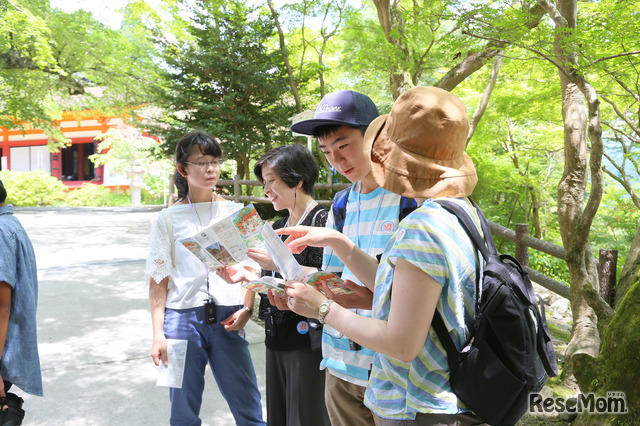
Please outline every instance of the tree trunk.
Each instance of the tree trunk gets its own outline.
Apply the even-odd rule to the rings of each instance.
[[[620,279],[618,283],[614,308],[618,308],[630,287],[634,277],[639,270],[640,272],[640,223],[639,223],[632,243],[628,253],[627,258],[622,271]]]
[[[244,155],[237,155],[236,158],[236,174],[239,175],[241,180],[250,180],[249,160],[248,156]],[[252,187],[248,186],[245,186],[245,190],[243,195],[252,195]]]
[[[564,83],[563,116],[565,131],[564,151],[565,155],[565,165],[564,174],[558,189],[558,216],[559,226],[567,256],[566,261],[570,274],[570,294],[573,318],[572,336],[566,351],[565,377],[572,375],[571,359],[576,353],[584,353],[597,358],[600,341],[597,329],[597,317],[584,298],[585,283],[589,283],[597,290],[597,270],[589,243],[582,246],[575,243],[576,228],[581,219],[587,182],[588,182],[586,133],[587,113],[584,97],[575,84]]]
[[[277,12],[275,9],[271,0],[267,0],[268,4],[278,32],[280,49],[287,72],[290,88],[295,101],[297,114],[298,113],[302,112],[302,106],[297,86],[290,63],[286,47],[284,34],[279,21]]]
[[[488,104],[497,79],[503,58],[503,54],[501,51],[496,57],[494,61],[491,73],[481,100],[478,106],[474,112],[471,120],[470,121],[470,128],[466,144],[468,145],[485,111]]]
[[[377,11],[380,23],[388,43],[390,44],[400,52],[399,59],[394,60],[390,67],[390,81],[391,93],[394,100],[398,98],[402,93],[415,86],[410,71],[411,55],[405,40],[405,22],[397,0],[391,2],[388,0],[372,0],[375,6]]]
[[[543,239],[542,230],[542,225],[540,219],[540,196],[537,189],[533,186],[529,186],[528,189],[531,199],[531,221],[533,228],[532,236],[539,239]]]
[[[563,243],[567,254],[566,261],[570,274],[570,296],[573,318],[572,336],[566,351],[565,379],[573,379],[573,359],[578,353],[597,357],[600,345],[600,337],[597,327],[597,316],[587,300],[587,294],[598,287],[597,261],[593,255],[589,240],[589,231],[602,196],[602,180],[601,163],[603,150],[599,112],[599,101],[595,92],[583,76],[578,73],[576,52],[568,36],[575,30],[577,19],[577,0],[557,0],[557,8],[548,0],[538,0],[554,21],[556,27],[554,41],[555,62],[558,66],[563,96],[564,149],[565,160],[564,173],[558,188],[558,220]],[[587,160],[587,126],[591,149],[590,157],[591,185],[589,197],[585,204],[585,199],[589,175]]]
[[[578,75],[574,66],[577,62],[576,54],[566,36],[576,28],[577,16],[577,0],[558,0],[558,9],[547,7],[556,25],[554,48],[557,62],[562,64],[559,69],[560,80],[563,91],[563,118],[565,129],[564,151],[565,155],[565,167],[564,174],[558,189],[558,212],[560,229],[567,256],[566,260],[570,272],[571,288],[570,292],[573,318],[572,336],[566,351],[565,379],[573,374],[572,359],[577,354],[586,354],[594,357],[598,355],[600,343],[596,314],[587,302],[586,295],[589,289],[598,289],[597,262],[593,255],[588,239],[590,227],[602,195],[602,176],[600,168],[602,153],[601,128],[591,120],[599,119],[599,107],[597,98],[589,91],[589,111],[587,111],[584,91],[588,89],[583,78]],[[589,132],[592,143],[591,161],[592,183],[591,194],[585,207],[584,201],[588,179],[586,129],[589,116]],[[549,0],[541,0],[544,6],[550,6]]]

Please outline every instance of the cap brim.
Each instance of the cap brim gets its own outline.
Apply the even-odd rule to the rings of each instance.
[[[360,124],[353,122],[343,121],[337,120],[315,119],[311,119],[298,122],[290,126],[290,130],[296,133],[312,136],[316,128],[321,126],[330,125],[344,125],[352,127],[360,127]]]

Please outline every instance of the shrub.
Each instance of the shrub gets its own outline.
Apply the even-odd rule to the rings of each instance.
[[[67,190],[66,186],[58,179],[43,171],[17,172],[12,171],[0,171],[0,178],[3,182],[8,194],[6,203],[21,207],[32,206],[58,206],[63,205]]]
[[[568,284],[570,283],[570,276],[566,261],[541,252],[531,249],[529,251],[530,258],[529,259],[529,267],[558,281]]]
[[[119,190],[112,192],[109,188],[99,185],[88,183],[84,183],[81,188],[69,192],[65,204],[71,207],[86,206],[93,206],[97,207],[104,206],[125,206],[130,204],[130,200],[127,196],[123,196],[124,191]]]
[[[162,205],[164,202],[164,193],[152,192],[144,188],[141,191],[141,203],[144,205]]]

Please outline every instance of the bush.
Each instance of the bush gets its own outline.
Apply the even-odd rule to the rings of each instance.
[[[67,190],[66,186],[58,179],[42,171],[18,172],[13,172],[8,171],[0,171],[0,178],[3,182],[8,194],[6,203],[21,207],[34,206],[58,206],[63,205]]]
[[[144,188],[141,191],[141,203],[144,205],[160,205],[164,204],[164,193],[151,192]]]
[[[118,190],[113,192],[108,188],[101,185],[86,183],[80,188],[69,192],[65,204],[71,207],[86,206],[93,206],[97,207],[106,206],[125,206],[130,205],[130,200],[124,191]]]
[[[530,268],[550,277],[557,281],[564,282],[562,283],[570,284],[570,276],[566,261],[541,252],[531,249],[529,251],[530,258],[529,259],[529,266]]]

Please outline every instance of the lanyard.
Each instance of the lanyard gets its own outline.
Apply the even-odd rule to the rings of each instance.
[[[371,227],[370,234],[368,242],[368,247],[366,252],[369,256],[371,247],[373,234],[375,229],[378,216],[382,203],[385,193],[383,192],[380,197],[373,222]],[[358,247],[362,248],[360,244],[359,225],[360,227],[360,198],[361,182],[358,182],[359,185],[357,193],[357,204],[356,227],[356,243]],[[353,188],[355,190],[356,183]]]
[[[192,212],[192,214],[196,227],[196,231],[198,232],[201,230],[200,227],[202,225],[199,220],[199,216],[196,211],[187,193],[187,199]],[[207,294],[210,300],[212,298],[209,289],[209,271],[208,267],[204,264],[206,273],[206,282]],[[214,207],[213,198],[212,198],[210,210],[210,220],[206,223],[208,224],[211,222],[214,216]]]
[[[298,226],[304,219],[311,208],[311,207],[316,203],[312,200],[306,208],[298,221],[295,226]],[[289,221],[290,217],[289,215],[285,224],[285,228],[289,226]]]

